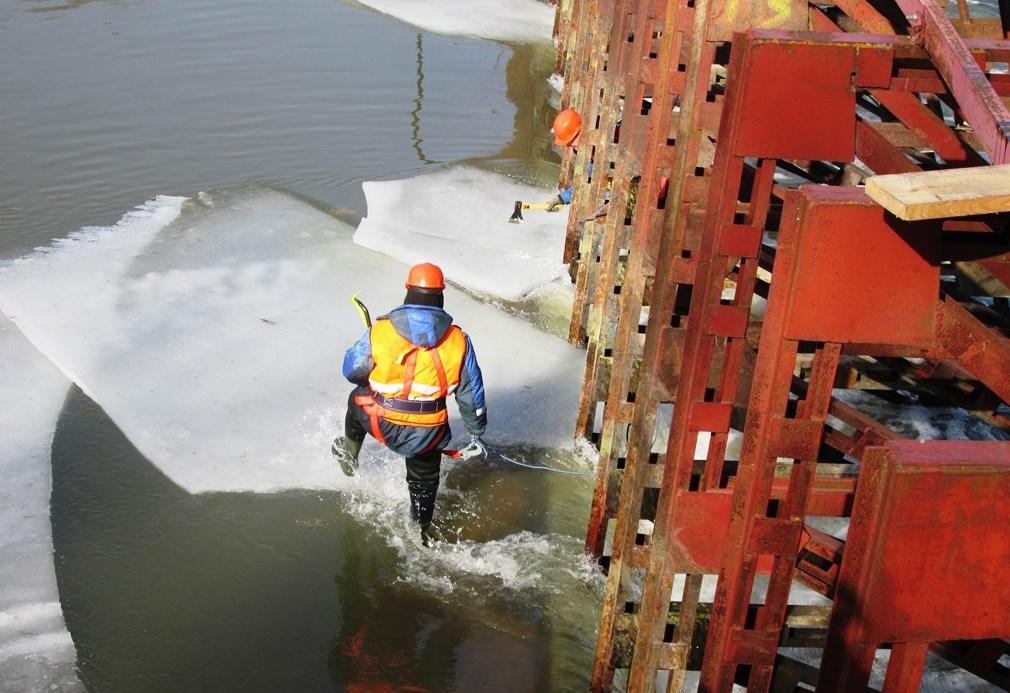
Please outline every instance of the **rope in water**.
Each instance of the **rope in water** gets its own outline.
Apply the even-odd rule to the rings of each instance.
[[[502,459],[515,465],[527,468],[554,472],[578,476],[595,476],[595,472],[582,472],[571,470],[566,470],[544,465],[538,465],[522,462],[502,453],[501,451],[485,443],[485,446],[489,452],[493,453]]]

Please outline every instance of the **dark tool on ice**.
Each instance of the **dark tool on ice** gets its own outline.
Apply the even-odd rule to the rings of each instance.
[[[363,302],[358,297],[361,292],[359,291],[352,295],[351,300],[357,309],[362,320],[367,328],[370,328],[372,324],[369,311]]]
[[[512,215],[509,219],[509,223],[522,223],[524,220],[522,213],[522,209],[546,210],[550,209],[553,203],[530,203],[517,200]]]

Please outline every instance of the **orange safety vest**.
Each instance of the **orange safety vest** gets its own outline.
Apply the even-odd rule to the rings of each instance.
[[[371,390],[386,399],[405,400],[411,402],[435,402],[443,399],[458,387],[466,348],[466,338],[459,326],[451,325],[438,345],[428,348],[418,347],[401,336],[388,318],[379,318],[373,325],[370,332],[371,353],[375,365],[368,376]],[[392,423],[423,427],[434,427],[448,422],[448,413],[444,405],[437,411],[423,412],[403,412],[382,406],[381,417]]]

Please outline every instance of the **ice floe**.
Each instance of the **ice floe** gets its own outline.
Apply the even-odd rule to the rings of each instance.
[[[448,280],[476,292],[512,301],[518,300],[538,288],[567,277],[567,270],[561,259],[565,236],[567,213],[551,213],[541,210],[526,210],[523,223],[508,223],[516,201],[542,202],[552,194],[550,190],[521,183],[510,178],[467,166],[455,166],[437,172],[403,180],[362,183],[369,209],[354,235],[354,243],[376,250],[409,264],[434,258],[444,266]]]
[[[263,186],[210,193],[193,200],[162,196],[131,212],[113,227],[90,228],[0,268],[0,307],[37,348],[104,409],[139,450],[175,482],[191,492],[222,490],[274,491],[286,488],[333,488],[345,483],[329,457],[329,439],[340,430],[349,385],[339,373],[343,351],[364,329],[348,297],[359,290],[375,316],[400,303],[407,266],[351,243],[352,227],[298,198]],[[471,336],[484,373],[489,409],[488,441],[570,449],[584,354],[562,341],[449,287],[445,307]],[[450,277],[460,278],[463,259],[433,250],[425,259],[442,263]],[[479,227],[474,236],[498,231]],[[453,411],[454,431],[463,434]]]
[[[364,5],[418,27],[435,33],[468,36],[513,42],[551,41],[555,10],[552,5],[536,0],[393,0],[358,0]]]

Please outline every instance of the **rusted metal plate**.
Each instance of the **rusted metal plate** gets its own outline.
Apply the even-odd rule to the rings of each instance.
[[[696,431],[725,432],[729,431],[732,408],[730,404],[713,402],[696,402],[690,407],[689,422],[689,430]]]
[[[855,92],[851,85],[851,74],[857,70],[855,52],[852,46],[763,41],[753,44],[746,66],[747,79],[729,86],[743,89],[741,104],[735,111],[741,119],[739,133],[734,146],[734,153],[743,156],[807,160],[852,161],[855,148]]]
[[[797,278],[792,309],[788,319],[787,336],[799,340],[928,346],[934,343],[935,320],[933,308],[939,287],[939,229],[905,224],[889,218],[885,210],[871,201],[860,189],[805,186],[798,192],[804,199],[797,223],[807,227],[798,247]]]
[[[894,441],[867,450],[839,579],[839,595],[831,626],[833,639],[864,643],[931,641],[939,639],[978,639],[1010,636],[1010,581],[1006,577],[1010,554],[1010,442]]]
[[[754,258],[758,256],[760,249],[762,237],[762,230],[751,226],[735,224],[728,226],[723,231],[721,242],[720,253],[725,256]]]
[[[681,492],[677,494],[676,503],[680,514],[678,524],[668,538],[669,550],[676,561],[679,570],[700,574],[716,574],[722,564],[731,512],[732,492],[729,488],[702,492]],[[809,526],[804,526],[797,537],[795,528],[789,529],[792,552],[801,547],[835,564],[841,553],[841,542]],[[829,506],[840,509],[852,507],[854,492],[854,479],[835,484],[820,479],[814,489],[815,507],[823,509]],[[798,579],[821,592],[834,589],[834,580],[837,576],[837,565],[827,570],[814,574],[808,569]],[[777,479],[771,496],[781,498],[786,495],[788,479]],[[757,571],[763,574],[769,573],[772,567],[770,557],[765,556],[758,560]]]
[[[732,493],[728,491],[721,492],[679,493],[677,499],[680,517],[677,527],[669,536],[669,549],[677,562],[679,568],[696,573],[712,573],[717,572],[722,560],[726,534],[729,522]]]
[[[856,71],[852,78],[855,86],[864,88],[873,87],[886,87],[890,85],[894,59],[894,51],[876,46],[855,48]]]
[[[782,417],[773,417],[770,433],[772,444],[777,456],[801,459],[816,459],[824,421],[811,419],[790,419]]]
[[[740,338],[744,336],[749,316],[746,307],[725,305],[717,305],[712,309],[706,330],[711,335]]]

